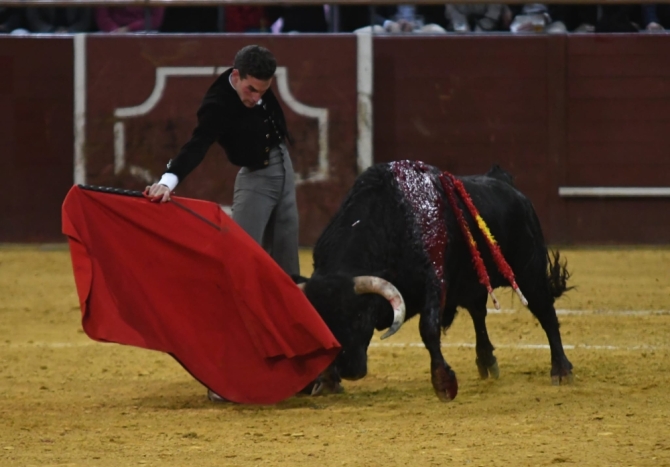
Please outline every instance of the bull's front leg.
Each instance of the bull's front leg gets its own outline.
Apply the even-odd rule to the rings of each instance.
[[[455,373],[445,360],[441,352],[440,329],[440,302],[438,296],[431,296],[426,302],[426,306],[420,317],[420,322],[419,326],[422,339],[430,355],[431,363],[431,381],[436,394],[440,400],[447,402],[452,400],[456,397],[458,390],[458,383]]]

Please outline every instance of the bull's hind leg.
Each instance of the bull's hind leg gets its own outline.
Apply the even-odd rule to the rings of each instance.
[[[557,385],[573,382],[572,365],[565,354],[560,333],[558,320],[550,292],[544,287],[533,286],[533,284],[522,285],[522,281],[518,281],[520,287],[528,301],[528,307],[539,321],[547,336],[551,353],[551,363],[552,361],[551,374],[552,384]]]
[[[465,305],[473,321],[476,338],[476,364],[481,378],[486,380],[489,376],[495,379],[499,379],[499,369],[497,360],[493,353],[494,348],[489,338],[486,325],[487,308],[486,310],[487,297],[486,292],[477,297],[473,303]]]
[[[431,381],[436,394],[439,399],[446,402],[452,400],[456,397],[458,390],[458,385],[455,373],[445,360],[441,352],[440,329],[440,305],[439,294],[430,292],[427,298],[425,308],[421,315],[419,326],[421,337],[430,355],[431,365]]]

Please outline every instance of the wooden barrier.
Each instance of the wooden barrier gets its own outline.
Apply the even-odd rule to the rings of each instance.
[[[549,35],[527,36],[500,35],[439,38],[376,37],[375,42],[375,160],[422,159],[458,174],[482,173],[496,162],[516,175],[518,187],[532,199],[550,241],[566,243],[670,243],[670,216],[668,138],[670,131],[670,64],[660,58],[670,55],[670,37],[647,35]],[[615,192],[564,197],[558,195],[561,187],[641,187],[643,196],[621,196]],[[667,190],[647,190],[658,186]]]
[[[0,171],[2,178],[0,185],[0,242],[60,241],[60,205],[72,184],[73,112],[73,50],[71,38],[43,39],[18,39],[2,37],[0,41]]]
[[[670,55],[670,36],[660,35],[515,35],[455,36],[432,37],[383,36],[372,40],[374,162],[418,158],[458,174],[482,173],[495,163],[513,172],[518,187],[530,197],[538,211],[548,240],[553,243],[670,243],[669,188],[670,159],[666,155],[669,130],[670,66],[662,59]],[[51,241],[60,239],[59,205],[72,180],[138,190],[159,176],[193,130],[196,110],[207,87],[231,60],[236,49],[252,41],[267,46],[276,53],[280,67],[274,89],[282,101],[297,144],[290,151],[302,181],[297,191],[301,220],[301,244],[312,245],[354,181],[361,160],[361,134],[357,99],[361,99],[361,40],[350,34],[334,35],[185,35],[97,35],[62,38],[0,38],[0,138],[7,143],[1,148],[0,169],[6,177],[0,189],[0,241]],[[213,146],[203,164],[178,189],[178,193],[230,205],[235,172],[218,146]]]

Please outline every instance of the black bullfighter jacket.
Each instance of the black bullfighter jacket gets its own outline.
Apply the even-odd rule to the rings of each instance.
[[[268,89],[262,98],[262,103],[251,109],[245,106],[230,83],[229,78],[232,72],[232,68],[222,74],[209,88],[197,113],[198,123],[190,139],[181,149],[177,156],[168,163],[167,173],[173,173],[178,177],[180,182],[202,161],[211,145],[216,141],[223,147],[230,162],[235,165],[248,167],[253,170],[267,166],[269,162],[269,152],[289,137],[282,109],[272,90]]]

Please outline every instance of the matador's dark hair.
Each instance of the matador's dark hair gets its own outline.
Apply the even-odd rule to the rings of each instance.
[[[249,76],[262,80],[268,80],[273,77],[277,67],[276,60],[273,54],[266,48],[256,45],[248,45],[237,52],[234,61],[234,68],[238,70],[241,78],[243,79]]]

